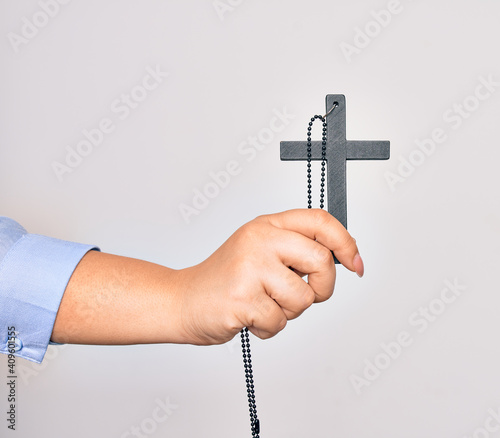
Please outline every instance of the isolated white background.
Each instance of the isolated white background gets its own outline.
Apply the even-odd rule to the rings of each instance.
[[[371,13],[386,8],[387,1],[244,1],[220,19],[211,1],[72,1],[16,54],[6,34],[21,31],[23,16],[29,19],[41,8],[36,1],[0,1],[0,214],[14,218],[31,232],[100,246],[103,251],[147,260],[177,268],[193,265],[207,257],[242,224],[261,214],[305,206],[305,164],[279,161],[279,140],[303,140],[309,116],[324,112],[324,98],[329,92],[347,95],[347,139],[390,139],[392,160],[348,163],[349,229],[357,240],[366,264],[366,278],[360,279],[340,266],[335,295],[328,303],[314,306],[271,341],[252,339],[258,407],[263,437],[439,438],[499,436],[499,432],[480,431],[491,410],[500,407],[500,359],[497,278],[500,242],[498,184],[500,92],[494,93],[455,130],[442,115],[475,92],[479,76],[500,78],[500,60],[498,55],[500,4],[493,0],[401,1],[403,11],[349,63],[338,45],[353,42],[355,30],[373,20]],[[20,395],[17,437],[122,437],[152,415],[158,397],[178,406],[150,437],[250,437],[241,354],[237,339],[225,346],[207,347],[161,345],[118,347],[69,346],[51,349],[51,357],[40,367],[19,359],[18,365],[34,371],[19,387]],[[122,122],[114,115],[117,129],[60,183],[50,165],[65,158],[67,145],[74,147],[82,138],[81,130],[96,128],[101,118],[110,116],[110,104],[141,81],[148,67],[159,65],[170,76]],[[202,189],[231,159],[241,163],[242,172],[188,225],[181,215],[178,205],[191,203],[194,189]],[[394,341],[401,331],[408,331],[414,342],[358,396],[349,380],[382,352],[381,344]],[[400,157],[407,158],[416,148],[415,140],[429,137],[436,127],[446,131],[448,139],[392,193],[383,173],[397,171]],[[438,297],[447,279],[455,279],[467,289],[422,334],[409,324],[409,316]],[[286,108],[296,118],[249,162],[238,150],[239,144],[269,125],[274,110]],[[5,420],[0,421],[0,436],[8,436]],[[2,394],[0,404],[4,413],[6,402]]]

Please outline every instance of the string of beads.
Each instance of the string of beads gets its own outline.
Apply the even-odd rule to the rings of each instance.
[[[249,407],[250,420],[252,435],[253,438],[260,438],[260,423],[257,417],[257,412],[255,400],[255,394],[252,363],[248,328],[246,327],[240,332],[242,346],[247,392]]]
[[[324,209],[325,179],[326,157],[327,131],[326,116],[316,115],[310,120],[307,130],[307,168],[308,208],[312,209],[312,182],[311,171],[312,163],[311,165],[312,157],[312,146],[311,133],[314,122],[318,119],[322,121],[323,130],[322,131],[322,152],[321,173],[320,196],[320,208]]]

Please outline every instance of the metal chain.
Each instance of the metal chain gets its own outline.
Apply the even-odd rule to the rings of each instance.
[[[249,332],[246,326],[241,332],[241,339],[245,372],[246,383],[249,406],[250,421],[252,436],[254,438],[260,438],[260,423],[257,417],[257,412],[255,400],[255,394],[254,385],[252,364],[250,348]]]
[[[313,124],[317,118],[323,122],[322,141],[322,151],[320,195],[320,208],[323,209],[324,207],[325,179],[326,157],[327,128],[326,116],[316,115],[310,119],[311,120],[307,129],[307,162],[308,204],[308,208],[312,209],[312,182],[311,173],[312,149],[311,132]],[[334,106],[330,112],[336,107]]]

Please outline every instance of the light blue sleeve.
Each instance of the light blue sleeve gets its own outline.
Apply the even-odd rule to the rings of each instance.
[[[16,222],[8,218],[0,216],[0,353],[9,354],[9,338],[11,349],[14,343],[9,334],[15,331],[15,355],[38,363],[42,361],[49,343],[55,320],[63,294],[71,276],[83,256],[90,250],[100,250],[94,246],[75,243],[29,233]]]

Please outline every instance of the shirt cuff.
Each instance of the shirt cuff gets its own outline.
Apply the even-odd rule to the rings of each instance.
[[[42,361],[49,343],[58,309],[66,287],[77,265],[87,252],[94,249],[99,250],[96,246],[80,244],[34,234],[26,234],[19,239],[5,256],[0,266],[0,307],[2,315],[0,319],[0,352],[9,354],[9,341],[11,349],[13,345],[12,334],[15,330],[15,355],[38,363]]]

